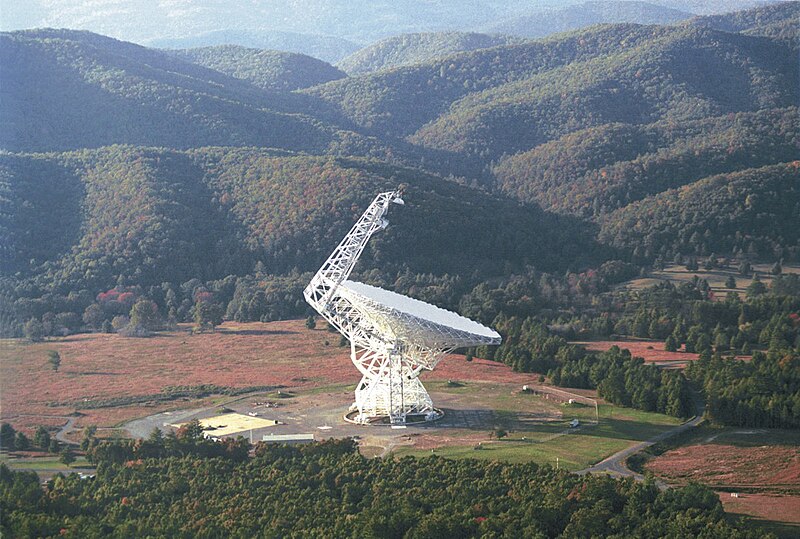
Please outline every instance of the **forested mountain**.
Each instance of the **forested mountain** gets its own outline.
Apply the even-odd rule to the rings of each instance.
[[[426,146],[494,158],[531,148],[580,128],[615,122],[638,124],[664,120],[678,122],[768,107],[796,105],[800,89],[790,81],[798,77],[798,67],[793,50],[780,44],[738,35],[706,30],[635,27],[636,32],[654,32],[647,41],[637,46],[617,48],[616,54],[578,61],[468,95],[452,104],[447,112],[417,131],[409,140]]]
[[[79,315],[99,292],[115,287],[187,287],[185,302],[200,282],[215,290],[237,320],[301,315],[304,307],[297,291],[303,272],[314,270],[378,190],[408,184],[408,206],[390,216],[395,225],[371,244],[360,267],[366,280],[467,310],[489,323],[505,306],[528,316],[536,305],[557,309],[577,303],[665,257],[732,252],[766,260],[798,258],[797,235],[790,230],[796,202],[795,162],[798,156],[798,49],[793,41],[703,27],[695,22],[675,26],[605,25],[544,39],[498,44],[497,39],[463,32],[406,36],[363,51],[363,69],[393,68],[349,77],[327,64],[304,56],[230,46],[178,51],[149,49],[87,32],[44,30],[3,33],[0,66],[3,129],[0,135],[0,153],[0,232],[6,244],[3,271],[20,297],[23,319],[67,312]],[[786,24],[794,18],[796,3],[731,16],[735,30]],[[59,302],[73,289],[81,290],[81,300],[67,306]],[[267,289],[269,300],[249,304],[257,289]],[[178,319],[187,317],[192,303],[177,310]]]
[[[461,99],[472,94],[530,77],[538,73],[545,73],[570,64],[607,56],[619,52],[621,43],[628,47],[646,45],[647,41],[672,30],[640,27],[632,24],[598,28],[561,37],[463,53],[417,65],[335,81],[302,92],[319,97],[337,107],[357,124],[377,134],[397,136],[408,136],[446,112]]]
[[[683,253],[688,254],[709,254],[713,252],[735,252],[744,253],[754,259],[775,257],[776,253],[795,259],[800,256],[800,180],[800,160],[794,162],[743,170],[738,172],[713,176],[679,189],[672,189],[632,204],[604,217],[600,238],[616,245],[630,247],[646,245],[649,251],[643,255]]]
[[[509,36],[484,34],[468,32],[440,32],[429,33],[405,34],[384,39],[359,50],[337,63],[338,67],[350,75],[355,75],[426,62],[456,53],[510,44],[522,40]]]
[[[592,1],[554,9],[538,10],[531,14],[512,18],[486,27],[485,32],[515,35],[530,38],[542,37],[556,33],[579,29],[602,23],[670,24],[692,17],[692,13],[641,1]]]
[[[305,91],[338,107],[356,124],[376,135],[408,136],[410,141],[424,146],[490,159],[528,149],[578,129],[614,122],[651,123],[661,119],[682,121],[729,113],[796,104],[798,98],[796,54],[786,45],[758,38],[703,29],[615,25],[574,33],[555,39],[475,51],[420,65],[331,82]]]
[[[722,14],[738,11],[758,8],[773,3],[777,3],[783,0],[649,0],[650,3],[701,15]]]
[[[796,128],[800,119],[796,106],[782,109],[767,109],[682,122],[666,121],[641,125],[611,123],[574,132],[527,151],[503,159],[494,169],[496,188],[512,196],[559,212],[572,213],[590,217],[613,210],[664,190],[683,186],[711,175],[759,166],[791,161],[800,158],[800,134]]]
[[[41,151],[96,147],[113,143],[135,143],[187,148],[212,144],[269,146],[282,148],[315,149],[326,148],[333,131],[302,113],[310,108],[307,98],[286,93],[267,92],[249,83],[201,66],[181,61],[163,52],[89,33],[63,30],[37,30],[0,34],[0,76],[5,82],[1,88],[3,128],[0,132],[0,148],[21,151]]]
[[[756,9],[718,15],[711,15],[692,19],[689,23],[699,26],[709,27],[728,32],[738,32],[750,35],[760,35],[779,39],[797,45],[800,28],[800,2],[793,1],[773,4]]]
[[[207,47],[169,51],[174,56],[191,63],[207,67],[239,79],[245,80],[265,90],[296,90],[342,78],[347,75],[329,64],[306,55],[272,50],[252,49],[235,45],[220,45],[215,47]]]
[[[14,257],[8,260],[8,273],[20,272],[47,282],[91,289],[112,287],[120,275],[127,282],[149,285],[194,278],[213,279],[251,273],[258,260],[271,274],[315,270],[377,192],[406,184],[410,204],[389,216],[396,225],[375,239],[365,257],[365,267],[408,268],[414,273],[499,275],[531,265],[553,271],[580,260],[580,265],[600,262],[603,252],[574,219],[552,215],[421,173],[366,160],[282,155],[268,150],[210,148],[185,152],[122,146],[115,147],[62,154],[0,155],[5,202],[0,225],[6,232]]]
[[[185,37],[148,39],[145,44],[152,47],[172,49],[203,48],[222,45],[234,45],[258,49],[282,51],[302,54],[328,62],[336,62],[360,49],[362,45],[346,39],[325,35],[280,31],[232,30],[215,30]]]
[[[234,45],[221,45],[217,46],[171,51],[173,55],[183,60],[210,68],[238,79],[242,79],[266,90],[292,90],[309,87],[345,77],[345,73],[322,61],[305,55],[272,50],[253,49]]]

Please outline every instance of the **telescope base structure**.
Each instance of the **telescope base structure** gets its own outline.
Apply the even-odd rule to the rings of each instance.
[[[422,415],[414,414],[407,415],[404,422],[396,423],[392,423],[389,416],[383,416],[369,417],[365,418],[360,416],[358,411],[353,403],[351,410],[342,417],[346,422],[366,426],[383,426],[410,425],[428,423],[439,420],[444,417],[444,413],[441,409],[434,408],[433,412]]]
[[[401,354],[395,353],[382,354],[371,350],[365,350],[359,355],[355,346],[351,347],[351,359],[363,376],[355,391],[355,401],[346,417],[348,421],[360,424],[401,424],[439,419],[443,414],[433,406],[433,402],[418,377],[422,369],[413,367]]]

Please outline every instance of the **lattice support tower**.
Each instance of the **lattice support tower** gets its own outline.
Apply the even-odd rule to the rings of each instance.
[[[388,225],[385,216],[391,203],[404,204],[399,191],[389,191],[378,195],[314,276],[304,292],[305,299],[324,318],[351,342],[351,359],[362,376],[355,392],[355,401],[351,408],[356,422],[365,424],[387,420],[392,424],[405,423],[408,418],[431,420],[440,416],[419,378],[421,372],[433,369],[446,354],[457,348],[500,343],[500,336],[492,330],[454,313],[408,297],[365,284],[347,280],[371,236]]]

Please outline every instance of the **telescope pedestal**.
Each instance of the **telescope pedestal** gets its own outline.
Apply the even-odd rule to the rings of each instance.
[[[405,424],[407,415],[422,417],[426,420],[438,419],[440,413],[434,409],[430,396],[418,378],[421,369],[411,367],[400,354],[391,353],[384,355],[366,349],[359,357],[355,346],[351,346],[351,358],[356,366],[363,375],[355,391],[355,401],[351,409],[359,413],[352,418],[355,423],[368,424],[387,418],[391,424]]]

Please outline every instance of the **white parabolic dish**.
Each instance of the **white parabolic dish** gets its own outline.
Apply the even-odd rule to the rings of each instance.
[[[356,305],[368,306],[373,316],[380,313],[383,323],[379,325],[393,334],[384,336],[394,339],[413,335],[415,341],[426,346],[440,348],[448,348],[480,345],[499,344],[502,337],[493,330],[455,313],[415,299],[380,288],[358,282],[346,280],[339,287],[337,293],[345,297]]]

